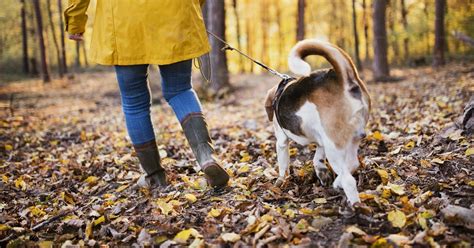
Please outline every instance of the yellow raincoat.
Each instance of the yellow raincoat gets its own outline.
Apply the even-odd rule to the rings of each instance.
[[[197,57],[208,52],[210,48],[201,11],[201,6],[205,0],[97,0],[95,19],[93,25],[92,40],[90,52],[90,58],[97,63],[107,65],[162,64],[169,64]],[[90,0],[69,0],[69,5],[64,13],[67,33],[76,34],[84,33],[87,20],[86,13]]]

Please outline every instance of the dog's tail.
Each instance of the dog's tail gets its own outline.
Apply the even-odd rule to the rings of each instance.
[[[307,39],[297,43],[292,49],[288,58],[289,69],[294,73],[303,76],[309,76],[311,72],[311,66],[303,59],[310,55],[319,55],[324,57],[333,67],[336,73],[342,82],[344,82],[348,79],[358,79],[357,71],[349,56],[341,49],[327,42],[314,39]]]

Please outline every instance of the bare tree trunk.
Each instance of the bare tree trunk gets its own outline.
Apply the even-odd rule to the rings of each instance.
[[[364,27],[364,31],[365,49],[365,62],[367,63],[369,60],[370,59],[369,54],[369,35],[368,37],[369,31],[369,24],[368,26],[369,18],[367,13],[367,9],[366,0],[363,0],[362,3],[363,11]]]
[[[305,27],[304,23],[305,19],[305,0],[298,0],[298,4],[297,8],[298,10],[297,17],[297,21],[296,40],[299,41],[304,39],[305,33]]]
[[[274,6],[275,6],[276,10],[276,15],[278,31],[278,38],[279,36],[278,43],[278,68],[281,69],[282,67],[282,58],[286,57],[284,53],[284,47],[285,37],[282,28],[281,8],[280,1],[277,1]]]
[[[28,46],[27,22],[26,19],[26,5],[25,0],[21,0],[21,21],[22,37],[22,41],[23,61],[23,72],[28,75],[30,71],[29,66]]]
[[[446,0],[436,0],[435,5],[436,3],[435,12],[435,41],[433,57],[433,66],[436,67],[441,66],[445,64],[445,55],[444,55],[446,47],[445,26],[444,21],[445,17],[446,5]]]
[[[357,28],[357,24],[356,7],[356,0],[352,0],[352,9],[353,25],[354,39],[354,43],[355,51],[354,49],[355,55],[356,63],[358,70],[362,70],[362,64],[360,59],[359,48],[359,37]]]
[[[268,64],[269,63],[268,58],[268,52],[267,52],[269,48],[268,43],[268,25],[269,27],[268,12],[267,8],[268,5],[266,0],[260,0],[261,5],[260,6],[261,18],[261,23],[262,43],[261,54],[260,56],[261,60],[264,64]]]
[[[208,83],[208,80],[210,80],[211,69],[210,66],[210,54],[208,53],[209,54],[205,54],[200,57],[201,64],[200,65],[200,69],[202,74],[201,77],[203,83]],[[202,6],[202,13],[206,29],[210,29],[209,28],[208,3],[207,4],[207,0]],[[200,87],[205,87],[204,84]],[[207,39],[214,39],[211,37]]]
[[[41,10],[40,1],[38,0],[33,0],[33,2],[35,13],[37,24],[37,30],[39,46],[41,59],[41,70],[42,74],[43,82],[46,83],[50,82],[51,80],[48,68],[46,56],[46,51],[43,32],[43,24]]]
[[[76,63],[75,61],[76,68],[80,68],[81,66],[80,51],[80,49],[81,43],[78,41],[75,42],[76,46]]]
[[[404,33],[403,43],[404,55],[403,57],[405,61],[409,61],[409,56],[410,58],[409,51],[409,45],[408,26],[408,22],[407,18],[408,12],[406,6],[405,0],[400,0],[401,2],[401,8],[402,22],[405,34]]]
[[[56,36],[55,27],[53,20],[53,17],[51,7],[51,0],[47,0],[47,8],[48,14],[52,37],[53,37],[53,41],[56,51],[57,63],[59,76],[62,78],[64,73],[63,72],[62,64],[61,59],[61,55],[59,46],[58,41]]]
[[[390,38],[389,39],[390,43],[390,47],[391,47],[393,52],[393,56],[392,63],[398,64],[400,57],[400,52],[398,44],[398,40],[397,33],[395,29],[396,15],[397,11],[396,10],[397,8],[396,1],[388,1],[389,6],[388,7],[388,26],[390,34]]]
[[[87,53],[86,51],[86,47],[84,41],[81,42],[83,43],[81,47],[82,49],[83,56],[85,65],[85,67],[88,67],[89,66]]]
[[[252,23],[253,19],[248,17],[246,19],[246,50],[249,56],[252,57],[253,57],[253,49],[252,49],[254,45],[253,36]],[[249,68],[249,72],[252,73],[254,72],[254,63],[250,62],[249,63],[250,67]]]
[[[426,19],[428,23],[429,17],[429,13],[428,6],[431,0],[425,0],[424,2],[424,6],[423,11],[425,15],[425,21]],[[426,47],[427,49],[426,54],[427,54],[431,53],[430,40],[430,31],[428,30],[429,31],[425,32],[426,40]]]
[[[64,30],[65,30],[63,21],[63,17],[62,0],[57,0],[57,7],[58,5],[59,18],[60,33],[61,41],[61,63],[63,71],[66,74],[68,72],[67,65],[66,51],[65,42],[65,34]]]
[[[238,10],[237,0],[233,0],[232,3],[233,3],[233,7],[236,25],[237,44],[237,48],[240,50],[242,50],[241,38],[240,27],[240,20]],[[240,72],[244,72],[243,56],[239,56],[239,70]]]
[[[384,81],[389,77],[389,67],[387,57],[387,43],[386,20],[386,14],[387,0],[374,0],[373,5],[373,25],[374,47],[374,60],[373,65],[374,75],[374,79]]]
[[[225,51],[221,51],[222,45],[220,42],[215,39],[211,39],[211,44],[212,50],[210,55],[212,71],[211,76],[211,87],[215,92],[219,92],[220,90],[230,86],[228,76],[228,71],[226,53]],[[208,1],[209,13],[213,13],[209,17],[209,27],[210,31],[225,40],[225,1]]]

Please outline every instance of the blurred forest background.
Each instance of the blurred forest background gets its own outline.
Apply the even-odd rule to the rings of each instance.
[[[383,80],[389,76],[389,67],[414,66],[433,64],[443,64],[445,60],[470,59],[474,53],[474,5],[472,0],[289,0],[270,1],[232,0],[220,1],[212,0],[206,3],[203,12],[209,30],[226,39],[229,43],[277,70],[286,71],[286,55],[296,41],[305,38],[316,38],[326,40],[339,46],[350,54],[360,69],[375,69],[375,77]],[[43,80],[48,81],[53,76],[82,71],[91,66],[87,58],[94,16],[95,0],[92,0],[88,13],[89,20],[84,43],[78,43],[67,40],[61,13],[67,5],[66,0],[2,0],[0,11],[0,71],[2,80],[12,80],[27,76],[32,77],[43,75]],[[210,37],[214,48],[212,53],[215,82],[214,89],[222,88],[228,84],[227,73],[260,73],[262,69],[236,54],[225,54],[219,51],[223,44]],[[310,60],[314,65],[319,66],[320,60]],[[435,49],[439,55],[438,61],[434,59]],[[204,60],[204,68],[209,63]]]

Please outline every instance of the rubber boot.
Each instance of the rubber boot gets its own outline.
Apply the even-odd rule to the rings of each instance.
[[[190,145],[198,163],[203,171],[209,184],[213,187],[218,188],[226,186],[230,176],[227,173],[218,163],[214,155],[215,152],[213,148],[212,143],[205,120],[202,113],[191,113],[185,117],[181,123],[183,129],[186,137]]]
[[[146,173],[145,178],[147,182],[153,187],[157,186],[162,187],[167,186],[167,183],[165,171],[160,163],[160,159],[158,149],[155,140],[153,140],[146,143],[138,145],[134,145],[134,148],[140,163],[142,170]]]

